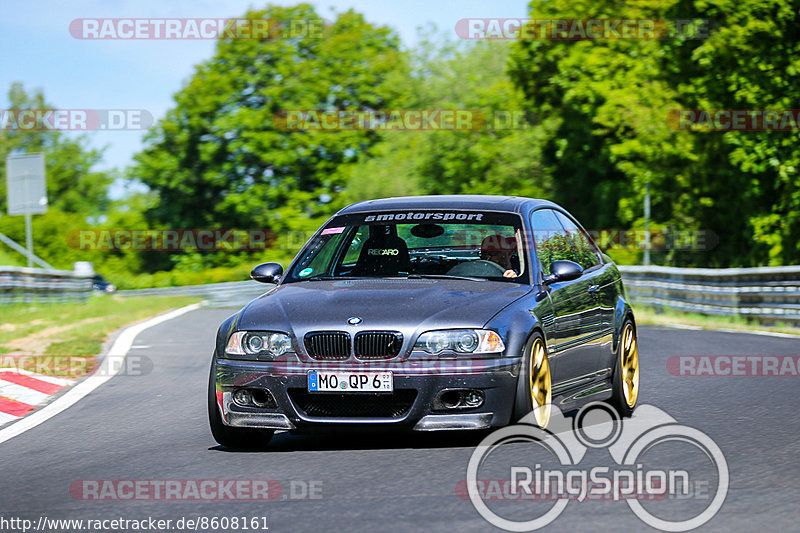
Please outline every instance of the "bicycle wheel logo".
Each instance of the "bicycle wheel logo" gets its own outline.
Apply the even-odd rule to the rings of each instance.
[[[678,532],[694,529],[706,523],[715,516],[725,501],[729,485],[727,461],[718,445],[701,430],[680,424],[665,412],[651,405],[641,405],[633,417],[623,422],[612,407],[604,403],[594,402],[581,409],[573,419],[568,419],[553,405],[548,430],[535,425],[531,414],[517,424],[499,429],[486,437],[472,453],[466,472],[466,495],[481,516],[496,527],[513,532],[535,531],[555,521],[571,501],[602,500],[623,500],[634,514],[646,524],[665,531]],[[480,469],[506,445],[533,445],[546,451],[553,468],[544,468],[541,459],[520,462],[519,457],[531,458],[530,454],[517,454],[507,467],[508,477],[502,480],[502,489],[489,496],[486,490],[487,480],[480,477]],[[530,501],[538,503],[532,516],[524,518],[490,507],[492,500]],[[578,465],[590,449],[607,449],[615,463],[614,467]],[[669,461],[687,463],[665,468],[648,466],[647,461],[669,446],[681,446],[682,454],[667,454]],[[696,488],[709,485],[708,480],[699,481],[689,473],[700,463],[715,479],[715,489],[701,491]],[[655,512],[648,502],[684,506],[684,512],[677,517]]]

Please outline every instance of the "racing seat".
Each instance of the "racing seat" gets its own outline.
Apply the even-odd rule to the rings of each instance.
[[[390,234],[388,227],[372,226],[370,230],[371,236],[365,241],[356,264],[351,275],[362,276],[397,276],[400,272],[409,273],[411,266],[409,252],[405,241],[394,234]]]

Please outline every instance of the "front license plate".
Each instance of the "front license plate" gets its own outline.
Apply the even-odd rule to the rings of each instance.
[[[393,392],[392,372],[371,373],[351,372],[323,372],[312,370],[308,372],[308,392]]]

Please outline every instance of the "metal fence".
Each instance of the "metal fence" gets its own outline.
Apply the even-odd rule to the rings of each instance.
[[[227,307],[240,307],[271,289],[275,286],[249,280],[247,281],[227,282],[211,284],[130,290],[120,290],[116,293],[123,296],[141,296],[154,295],[165,296],[169,295],[178,296],[200,296],[212,306]]]
[[[635,304],[712,315],[742,316],[765,322],[783,322],[800,325],[800,266],[723,269],[703,269],[650,266],[620,266],[628,296]],[[92,291],[91,278],[81,277],[70,271],[59,271],[13,267],[0,267],[0,303],[50,301],[85,300]],[[208,301],[211,306],[238,307],[270,290],[272,286],[249,280],[214,284],[117,291],[122,296],[171,295],[198,296]]]
[[[635,304],[713,315],[744,316],[764,322],[786,322],[800,325],[800,266],[723,269],[701,269],[649,266],[620,266],[627,293]],[[250,281],[244,281],[195,286],[119,291],[122,295],[199,295],[214,305],[225,306],[240,306],[269,290],[272,286]]]
[[[0,304],[69,301],[83,301],[87,300],[92,290],[92,278],[77,274],[72,271],[4,266],[0,266]]]
[[[735,315],[755,319],[762,322],[785,322],[800,326],[800,266],[744,268],[716,269],[664,267],[654,266],[622,266],[621,270],[627,293],[632,302],[658,308],[664,308],[710,315]]]

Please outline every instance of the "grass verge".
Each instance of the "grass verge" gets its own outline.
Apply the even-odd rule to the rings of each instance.
[[[63,377],[76,378],[91,372],[97,364],[95,357],[101,350],[102,345],[111,333],[120,328],[163,312],[197,302],[200,298],[186,297],[122,297],[114,295],[92,295],[86,303],[58,303],[16,304],[0,307],[3,315],[3,322],[0,326],[0,368],[14,368]]]
[[[740,331],[751,331],[755,330],[800,335],[800,327],[793,326],[785,323],[778,322],[768,325],[760,323],[754,320],[736,316],[711,316],[665,309],[634,305],[633,309],[637,324],[662,325],[684,325],[695,326],[706,329],[728,329]]]

